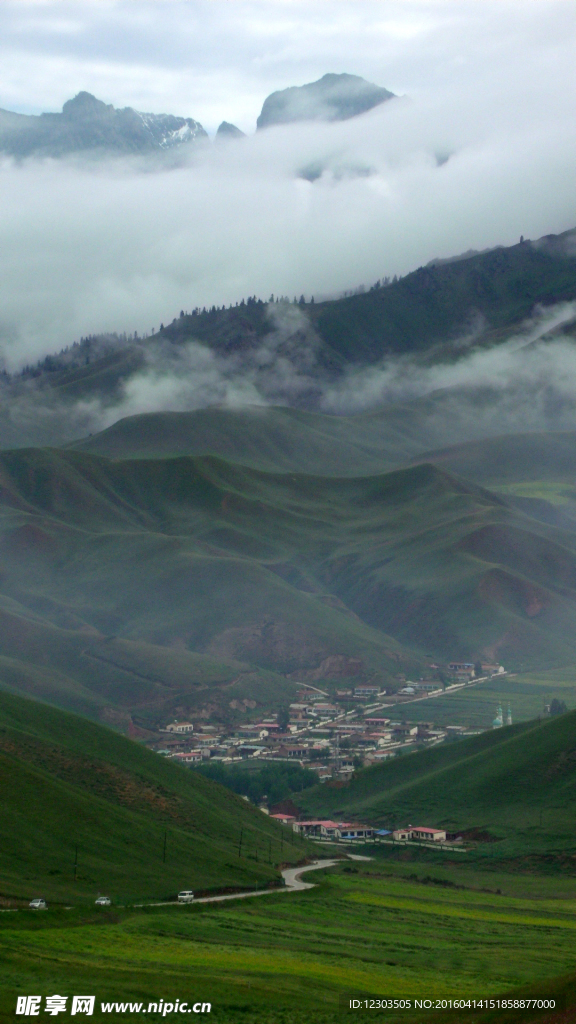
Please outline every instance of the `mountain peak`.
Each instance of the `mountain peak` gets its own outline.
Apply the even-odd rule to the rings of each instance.
[[[277,124],[292,123],[302,121],[331,121],[344,120],[358,115],[394,97],[393,92],[369,82],[359,76],[348,74],[327,73],[317,81],[300,86],[294,86],[273,93],[266,98],[257,122],[258,129]]]
[[[241,131],[238,127],[233,124],[226,121],[223,121],[219,126],[217,130],[217,137],[240,138],[245,137],[245,133]]]
[[[101,115],[106,113],[113,114],[114,107],[105,103],[86,91],[80,91],[75,97],[65,102],[62,109],[62,116],[68,119],[82,119],[96,115]]]
[[[8,112],[0,112],[0,151],[17,157],[40,156],[60,157],[70,153],[119,154],[142,154],[167,151],[208,137],[200,123],[192,119],[168,114],[144,113],[129,107],[119,109],[100,100],[87,91],[81,91],[63,104],[62,113],[44,113],[40,116],[28,115],[15,115]]]

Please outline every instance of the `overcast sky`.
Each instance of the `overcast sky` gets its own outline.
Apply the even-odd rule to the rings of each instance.
[[[83,88],[114,105],[194,117],[212,132],[223,119],[235,122],[247,132],[253,129],[264,98],[274,90],[314,80],[328,71],[359,74],[397,93],[416,95],[440,88],[466,89],[470,80],[503,73],[522,79],[555,79],[559,91],[568,86],[573,67],[576,24],[573,0],[398,0],[178,0],[124,0],[83,0],[79,3],[62,0],[4,0],[0,6],[1,62],[0,107],[30,113],[61,109],[63,102]]]
[[[66,344],[83,334],[107,330],[144,332],[197,305],[229,303],[247,295],[332,293],[388,274],[405,273],[434,257],[576,227],[576,20],[573,0],[376,0],[210,0],[94,1],[2,0],[0,7],[0,107],[27,113],[55,110],[82,88],[115,105],[195,117],[212,134],[223,119],[252,134],[265,96],[277,89],[314,80],[327,72],[354,72],[405,97],[345,123],[269,129],[245,140],[206,148],[181,169],[146,175],[117,161],[98,169],[51,161],[0,165],[0,294],[0,346],[11,366]],[[297,171],[320,160],[327,170],[316,183],[301,180]]]

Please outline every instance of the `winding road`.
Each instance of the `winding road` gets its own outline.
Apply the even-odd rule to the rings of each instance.
[[[314,883],[302,881],[300,876],[306,872],[330,867],[336,864],[338,860],[330,859],[321,859],[309,865],[299,867],[283,869],[281,873],[285,881],[285,886],[281,888],[258,890],[208,897],[195,898],[192,905],[204,903],[220,902],[273,894],[301,891],[314,887]],[[147,906],[175,906],[174,901],[134,905],[140,907]],[[183,903],[178,905],[185,906],[190,904]]]

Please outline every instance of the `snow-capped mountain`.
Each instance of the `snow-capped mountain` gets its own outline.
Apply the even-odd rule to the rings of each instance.
[[[195,142],[208,136],[201,124],[193,119],[166,114],[143,113],[128,107],[120,109],[105,103],[87,92],[81,92],[65,103],[61,113],[44,113],[40,115],[26,115],[0,110],[0,151],[16,157],[41,156],[57,157],[78,152],[104,152],[120,154],[150,153],[154,151],[164,151]]]

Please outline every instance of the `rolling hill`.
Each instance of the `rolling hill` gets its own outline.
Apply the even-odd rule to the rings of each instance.
[[[418,668],[422,659],[359,619],[342,601],[307,574],[306,565],[290,562],[291,549],[302,543],[305,551],[314,548],[329,525],[306,511],[283,509],[292,485],[287,477],[271,477],[214,460],[171,459],[120,463],[73,452],[22,450],[4,455],[2,560],[4,571],[1,604],[4,626],[0,639],[4,686],[118,722],[137,711],[142,722],[160,720],[180,709],[231,714],[230,707],[244,697],[268,706],[292,697],[296,686],[285,674],[316,667],[331,654],[364,659],[367,673],[393,679],[400,669]],[[327,507],[328,520],[339,517]]]
[[[496,487],[526,483],[560,483],[573,484],[576,477],[576,433],[572,431],[558,432],[537,432],[508,434],[450,446],[441,450],[425,452],[414,461],[431,462],[438,466],[485,486]]]
[[[484,855],[501,858],[531,855],[572,856],[574,848],[574,815],[576,808],[576,711],[545,722],[531,722],[485,733],[476,737],[409,755],[359,772],[346,788],[319,787],[303,792],[299,801],[308,812],[357,817],[386,826],[416,824],[487,834],[490,839],[483,848]]]
[[[346,673],[396,689],[402,677],[423,674],[430,659],[497,657],[511,669],[548,668],[574,663],[576,652],[576,534],[530,517],[497,496],[427,463],[370,477],[333,478],[291,473],[266,473],[207,456],[113,461],[84,452],[30,449],[0,455],[1,516],[0,645],[3,685],[127,727],[132,714],[143,727],[180,711],[228,716],[240,698],[279,705],[294,693],[295,681],[316,674],[325,660],[338,655]]]
[[[116,460],[212,455],[271,473],[302,473],[323,476],[369,476],[425,461],[478,484],[499,490],[512,486],[511,494],[524,484],[571,483],[576,473],[575,431],[528,431],[521,433],[498,432],[497,401],[479,407],[478,396],[454,388],[400,404],[391,403],[378,411],[350,416],[336,416],[285,407],[204,408],[188,412],[158,412],[125,417],[100,432],[70,443],[65,447]],[[479,428],[483,436],[472,437]]]
[[[276,864],[301,858],[303,848],[286,843],[280,828],[258,810],[212,781],[177,765],[102,726],[35,701],[0,692],[0,770],[3,812],[0,857],[0,888],[3,898],[29,899],[39,895],[61,902],[95,897],[101,891],[122,902],[140,897],[172,898],[180,888],[207,890],[230,886],[261,886],[278,880]],[[241,858],[238,853],[241,828],[243,832]]]
[[[113,459],[162,458],[184,455],[212,455],[268,472],[305,472],[324,476],[369,474],[392,468],[420,450],[418,440],[411,437],[408,424],[403,432],[401,424],[391,423],[387,431],[384,417],[374,416],[342,417],[325,415],[284,407],[251,407],[235,410],[213,407],[187,412],[150,413],[123,418],[104,431],[72,443],[68,447]]]
[[[430,462],[445,470],[487,487],[506,498],[509,504],[519,509],[527,516],[569,532],[576,530],[576,434],[572,431],[559,431],[508,434],[466,442],[435,451],[429,451],[415,458],[414,462]]]

